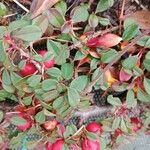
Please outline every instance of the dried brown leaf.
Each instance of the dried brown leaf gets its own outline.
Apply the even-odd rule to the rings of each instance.
[[[125,17],[126,18],[130,18],[136,21],[138,25],[139,25],[141,29],[150,29],[150,18],[149,20],[150,15],[150,11],[144,10],[140,11],[138,11]]]
[[[41,14],[46,10],[56,4],[59,0],[33,0],[32,4],[31,5],[30,10],[32,14],[32,16],[33,18]]]

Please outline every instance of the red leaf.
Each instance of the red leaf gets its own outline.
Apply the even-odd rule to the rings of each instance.
[[[122,69],[120,71],[119,78],[121,82],[128,81],[129,81],[132,76],[133,75],[131,75],[127,73]]]
[[[91,38],[91,39],[87,41],[87,46],[90,47],[94,47],[105,48],[109,48],[114,46],[118,44],[122,39],[122,38],[116,35],[111,33],[108,33],[99,37]]]

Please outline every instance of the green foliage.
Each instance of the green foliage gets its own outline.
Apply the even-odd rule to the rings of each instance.
[[[97,6],[96,11],[97,12],[102,12],[113,6],[114,2],[114,0],[100,0]]]
[[[114,0],[100,0],[96,3],[82,3],[78,5],[73,4],[70,8],[67,1],[49,1],[47,0],[43,2],[36,0],[32,2],[36,9],[31,11],[31,13],[21,16],[20,19],[10,22],[6,25],[0,26],[0,63],[1,77],[0,98],[2,110],[0,112],[0,123],[5,118],[6,125],[1,124],[2,131],[4,131],[0,137],[0,143],[4,144],[2,140],[8,141],[10,149],[34,149],[39,143],[42,148],[45,147],[45,143],[53,143],[60,138],[64,139],[63,150],[76,149],[80,149],[82,138],[87,138],[94,141],[100,139],[100,145],[102,150],[111,149],[114,142],[119,143],[123,141],[125,136],[132,133],[133,129],[131,124],[131,118],[129,113],[137,109],[142,106],[144,111],[139,112],[143,131],[147,131],[149,126],[150,120],[149,114],[144,107],[150,103],[150,81],[149,77],[150,67],[150,37],[148,33],[134,43],[132,43],[132,39],[141,34],[144,30],[140,30],[141,24],[127,17],[123,22],[123,28],[120,36],[120,31],[116,25],[110,20],[111,16],[107,14],[107,10],[114,5]],[[16,126],[22,126],[28,123],[28,120],[13,114],[17,111],[29,116],[33,121],[31,128],[23,132],[17,130]],[[103,133],[95,132],[97,133],[88,132],[85,127],[87,122],[96,121],[102,125]],[[103,100],[108,102],[111,106],[108,107],[108,116],[99,113],[104,108],[97,110],[97,101],[102,102]],[[33,63],[37,71],[33,74],[24,76],[20,72],[25,68],[27,63]],[[59,123],[51,131],[44,130],[43,122],[49,122],[49,129],[56,125],[50,122],[54,119]],[[98,45],[107,45],[110,41],[110,45],[116,42],[115,37],[120,39],[122,35],[122,41],[118,44],[109,48]],[[0,16],[7,15],[7,11],[3,3],[0,3]],[[74,122],[80,122],[76,125],[72,124],[67,126],[68,120],[74,116],[78,119]],[[50,63],[51,59],[55,61],[54,65],[50,68],[43,67],[43,62]],[[13,125],[12,134],[8,135],[6,127],[9,122]],[[115,134],[116,128],[124,132],[116,138]],[[48,50],[43,57],[39,53],[40,50]],[[100,91],[95,97],[93,87]],[[37,13],[42,12],[41,14],[35,17],[32,13]],[[120,55],[124,49],[126,52],[121,58]],[[111,83],[111,76],[116,80]],[[34,69],[29,67],[29,73]],[[110,70],[110,76],[105,72]],[[16,102],[19,104],[9,104],[11,102]],[[108,36],[108,42],[105,38],[106,34]],[[121,69],[126,72],[121,74]],[[131,77],[128,81],[128,73]],[[116,24],[120,21],[116,19]],[[113,36],[115,39],[109,40]],[[90,112],[94,110],[94,115]],[[122,76],[124,80],[120,81]],[[126,46],[129,47],[126,51]],[[113,141],[109,138],[112,137]],[[49,8],[49,5],[53,6]]]
[[[78,22],[85,22],[88,18],[89,14],[87,9],[88,9],[87,5],[80,5],[82,6],[78,6],[72,10],[72,20],[77,23]]]

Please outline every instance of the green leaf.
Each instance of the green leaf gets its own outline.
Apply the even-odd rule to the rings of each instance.
[[[41,15],[37,17],[33,20],[33,25],[37,25],[40,29],[41,27],[42,33],[46,33],[45,32],[48,28],[49,23],[48,20],[47,16],[43,15]]]
[[[7,30],[8,29],[4,26],[0,26],[0,38],[1,38],[6,34]]]
[[[145,59],[149,59],[150,61],[150,51],[148,51],[145,56]]]
[[[12,83],[15,87],[16,83],[22,79],[19,75],[14,72],[10,72],[10,75]]]
[[[37,122],[41,124],[44,123],[46,119],[45,115],[43,111],[38,112],[35,116],[36,123]]]
[[[73,69],[73,65],[68,63],[66,63],[61,66],[61,70],[63,78],[67,80],[71,79],[73,75],[73,71],[74,71]]]
[[[12,124],[16,125],[17,126],[22,126],[26,124],[27,122],[24,118],[20,117],[12,117],[10,120]]]
[[[99,64],[100,60],[94,58],[91,60],[90,67],[91,71],[92,70],[96,69],[98,64]]]
[[[73,124],[67,126],[65,131],[64,134],[64,138],[68,138],[68,137],[73,135],[73,134],[77,132],[77,127]]]
[[[0,17],[1,17],[5,15],[6,15],[7,9],[5,5],[1,2],[0,3]]]
[[[95,28],[98,24],[98,18],[95,14],[91,14],[89,17],[88,24],[89,22],[90,27]]]
[[[120,127],[123,132],[128,133],[128,130],[124,119],[122,118],[121,122]]]
[[[146,102],[146,103],[150,102],[150,95],[146,94],[145,92],[140,89],[139,89],[137,93],[137,99],[142,102]]]
[[[147,35],[143,37],[139,40],[137,42],[138,45],[148,48],[150,48],[150,36],[147,36]]]
[[[88,77],[84,75],[80,76],[72,81],[70,85],[70,88],[75,89],[80,92],[83,90],[84,90],[84,89],[86,86],[88,82]]]
[[[100,0],[98,4],[97,3],[96,13],[101,12],[102,12],[113,6],[114,2],[114,0]]]
[[[145,76],[144,81],[144,87],[146,92],[150,95],[150,79],[147,79]]]
[[[134,108],[137,104],[137,99],[136,101],[135,96],[133,90],[128,90],[126,98],[126,104],[128,108]]]
[[[60,79],[62,78],[62,75],[61,70],[55,67],[51,67],[53,68],[48,69],[46,73],[50,76],[55,78]]]
[[[3,43],[4,42],[0,40],[0,62],[4,62],[6,59],[6,55]]]
[[[58,83],[57,80],[51,79],[47,79],[43,81],[41,86],[43,87],[41,88],[45,91],[49,91],[55,89],[56,89]]]
[[[55,42],[51,40],[47,40],[47,47],[48,51],[53,52],[51,53],[55,55],[54,56],[60,55],[59,54],[60,50],[59,49],[58,43]]]
[[[41,75],[33,75],[27,79],[27,82],[30,87],[35,87],[40,83],[41,79]]]
[[[58,54],[56,58],[55,56],[55,60],[57,65],[61,65],[65,63],[66,63],[66,59],[69,58],[70,53],[68,49],[68,47],[64,46],[62,46],[59,52],[59,56]]]
[[[150,59],[144,59],[143,64],[145,69],[149,72],[150,72]]]
[[[86,132],[86,137],[94,141],[97,140],[97,135],[94,133],[90,132]]]
[[[48,102],[58,97],[59,96],[59,92],[57,90],[53,90],[48,92],[47,92],[43,94],[42,95],[42,100],[46,102]]]
[[[127,58],[122,62],[122,64],[125,69],[129,69],[130,70],[131,69],[136,65],[137,61],[137,56],[131,56]]]
[[[68,98],[70,106],[75,108],[76,107],[77,107],[80,101],[80,96],[78,92],[77,91],[77,90],[70,88],[68,88]]]
[[[18,68],[21,69],[23,69],[24,68],[26,64],[26,60],[21,60],[18,64]]]
[[[0,124],[2,120],[3,120],[4,116],[3,110],[2,112],[0,109]]]
[[[138,25],[134,24],[129,26],[125,29],[125,30],[122,37],[124,39],[122,40],[127,40],[127,41],[132,39],[133,38],[137,35],[138,35],[139,31],[139,29]]]
[[[51,51],[47,51],[44,55],[43,59],[43,63],[44,62],[48,61],[54,58],[54,56],[52,52]]]
[[[25,41],[31,42],[39,39],[42,35],[42,31],[38,26],[34,25],[29,25],[24,27],[18,31],[14,33],[14,36]]]
[[[144,71],[140,68],[137,66],[136,65],[133,69],[133,74],[137,77],[138,77],[144,74]]]
[[[122,105],[121,101],[118,97],[114,97],[111,95],[110,94],[107,98],[108,103],[109,103],[114,106],[121,106]]]
[[[63,144],[62,150],[70,150],[68,146],[69,145]]]
[[[33,96],[26,96],[28,97],[23,97],[23,101],[22,102],[27,106],[31,105],[32,101],[33,97],[32,99]]]
[[[14,93],[15,91],[15,90],[14,86],[10,85],[5,85],[7,84],[2,83],[2,87],[5,88],[3,89],[10,93]]]
[[[114,130],[118,128],[119,128],[120,122],[121,122],[121,118],[117,117],[115,117],[114,121],[113,119],[112,129]]]
[[[0,91],[0,101],[4,101],[5,99],[10,97],[12,95],[3,89],[1,90]]]
[[[62,1],[58,2],[55,6],[55,7],[59,13],[63,16],[65,16],[65,15],[67,11],[67,5],[65,1]]]
[[[57,9],[52,8],[48,10],[47,13],[48,19],[51,24],[56,27],[59,28],[63,25],[64,21],[63,17],[62,16],[59,12],[58,10],[57,12]]]
[[[77,51],[75,55],[74,60],[79,60],[85,57],[85,56],[82,52],[78,51]]]
[[[59,97],[56,99],[55,100],[53,103],[53,108],[57,110],[58,109],[60,109],[63,105],[64,102],[65,104],[65,100],[63,96]]]
[[[110,20],[107,18],[105,18],[99,17],[99,22],[102,26],[106,26],[110,24]]]
[[[18,20],[11,22],[10,23],[8,27],[8,31],[11,32],[16,30],[21,29],[24,27],[29,26],[27,25],[31,25],[31,21],[27,20],[21,20],[23,19],[19,20]]]
[[[70,53],[68,47],[69,46],[63,45],[57,42],[53,42],[52,40],[48,40],[47,43],[47,49],[52,52],[52,53],[55,57],[55,60],[57,65],[61,65],[66,62],[66,60],[69,56]]]
[[[108,63],[112,61],[116,56],[117,55],[117,51],[115,49],[112,49],[108,50],[108,51],[101,54],[101,61],[104,63]]]
[[[85,22],[88,18],[89,14],[87,10],[87,6],[85,5],[81,5],[83,6],[78,6],[75,8],[74,9],[72,12],[73,14],[72,16],[72,20],[76,23],[81,22]]]
[[[126,18],[128,19],[125,19],[123,26],[125,31],[128,27],[133,25],[137,23],[136,22],[135,20],[131,18]]]
[[[4,69],[2,75],[2,82],[6,85],[11,85],[11,81],[9,73],[6,69]]]

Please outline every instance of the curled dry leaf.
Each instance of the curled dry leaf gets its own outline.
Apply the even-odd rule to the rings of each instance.
[[[140,27],[142,29],[150,29],[150,21],[149,17],[150,15],[150,11],[142,10],[143,11],[138,11],[132,14],[125,16],[125,20],[126,18],[130,18],[136,21],[136,22]]]
[[[32,4],[31,5],[30,10],[32,14],[33,19],[34,18],[43,13],[43,11],[44,11],[49,8],[56,4],[59,0],[33,0]]]
[[[117,45],[122,39],[122,38],[116,35],[111,33],[106,33],[108,34],[105,34],[99,37],[92,38],[87,41],[87,46],[90,47],[94,47],[105,48],[109,48]]]

